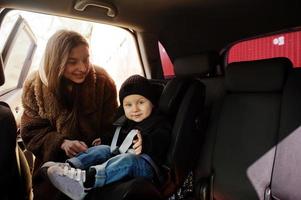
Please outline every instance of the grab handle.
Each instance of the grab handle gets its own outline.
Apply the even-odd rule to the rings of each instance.
[[[115,7],[111,4],[105,2],[101,2],[93,0],[77,0],[74,6],[74,9],[78,11],[83,11],[85,10],[87,6],[92,6],[107,9],[107,16],[112,17],[112,18],[117,16],[117,11]]]

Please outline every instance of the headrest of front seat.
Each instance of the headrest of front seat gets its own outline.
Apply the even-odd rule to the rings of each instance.
[[[2,58],[2,56],[0,56],[0,86],[2,86],[3,85],[5,81],[4,70],[4,66]]]
[[[175,75],[178,76],[203,76],[215,72],[217,66],[219,61],[219,57],[218,53],[214,52],[207,52],[209,53],[205,53],[198,55],[194,55],[183,57],[176,59],[174,63],[174,67]]]
[[[237,62],[230,63],[226,69],[225,79],[226,83],[225,82],[227,91],[244,92],[269,92],[278,91],[282,90],[286,77],[288,69],[292,67],[292,64],[290,60],[286,58],[282,58],[278,57],[280,58],[275,58],[252,61]]]

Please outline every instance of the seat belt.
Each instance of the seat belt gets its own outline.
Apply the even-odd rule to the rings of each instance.
[[[121,126],[117,127],[112,140],[110,148],[111,152],[115,151],[118,148],[119,152],[122,153],[126,153],[126,152],[130,153],[133,152],[129,148],[132,144],[132,142],[135,136],[137,135],[138,131],[137,129],[134,129],[130,131],[124,140],[119,148],[117,147],[117,142],[121,128]]]
[[[137,129],[134,129],[130,131],[118,149],[117,145],[117,142],[121,128],[121,126],[118,126],[115,131],[111,144],[110,149],[111,153],[117,150],[117,148],[121,154],[122,153],[134,153],[134,150],[129,148],[132,144],[132,142],[135,136],[137,135],[138,131]],[[162,183],[162,176],[158,167],[154,162],[149,155],[145,154],[141,154],[140,156],[148,162],[153,168],[160,182]]]

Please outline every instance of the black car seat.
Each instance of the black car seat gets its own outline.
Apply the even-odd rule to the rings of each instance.
[[[120,182],[100,188],[96,189],[87,195],[86,199],[105,199],[110,200],[114,199],[118,200],[123,199],[163,199],[168,197],[177,190],[184,180],[185,177],[194,164],[197,157],[196,155],[195,147],[197,146],[196,142],[201,134],[196,129],[196,119],[201,111],[204,99],[205,89],[202,83],[195,79],[181,78],[175,78],[168,82],[163,91],[159,103],[159,108],[163,113],[167,115],[172,122],[173,126],[171,137],[171,142],[166,162],[166,178],[164,182],[160,184],[154,184],[142,178],[137,178]]]
[[[1,179],[0,184],[1,196],[5,199],[9,199],[10,195],[9,190],[12,185],[10,184],[13,173],[11,173],[13,168],[15,164],[16,158],[15,159],[16,153],[15,151],[16,147],[16,126],[14,117],[8,105],[3,102],[0,102],[0,126],[1,130],[0,139],[1,144],[0,145],[0,175]]]
[[[265,193],[270,184],[278,133],[279,123],[281,112],[281,105],[283,90],[287,75],[288,68],[291,68],[291,63],[288,59],[282,58],[274,58],[272,59],[232,63],[226,68],[225,81],[226,93],[217,106],[214,114],[215,120],[208,129],[205,147],[201,154],[199,162],[197,182],[198,188],[198,199],[221,199],[225,200],[240,199],[264,199]]]
[[[301,68],[295,68],[290,70],[289,69],[288,77],[283,93],[281,114],[276,154],[274,167],[273,170],[272,181],[270,191],[267,190],[266,195],[267,199],[279,199],[292,200],[301,199],[301,192],[300,188],[301,182],[301,175],[300,171],[301,159],[300,149],[301,133]]]
[[[206,87],[204,108],[202,113],[199,118],[199,124],[198,122],[199,129],[205,132],[211,121],[212,116],[211,114],[215,104],[223,97],[225,93],[224,78],[224,71],[220,69],[221,65],[220,57],[218,53],[213,51],[208,52],[204,52],[197,54],[180,57],[175,60],[174,67],[175,75],[178,77],[192,77],[202,82]],[[188,198],[194,196],[195,188],[195,177],[199,175],[198,164],[194,170],[190,173],[185,182],[178,192],[174,196],[174,198]],[[206,140],[206,135],[202,133],[202,137],[198,142],[198,148],[197,152],[204,151],[201,149],[206,149],[203,142]]]
[[[188,56],[182,57],[176,59],[174,65],[174,72],[177,77],[192,77],[200,81],[204,84],[206,88],[205,95],[204,109],[201,121],[202,121],[202,126],[205,126],[201,129],[206,129],[212,108],[216,101],[220,101],[219,100],[225,93],[224,78],[224,74],[221,69],[219,71],[220,65],[220,57],[218,53],[213,51],[208,52],[204,52],[200,54],[196,54]]]
[[[27,200],[32,199],[31,190],[31,177],[28,165],[23,153],[16,143],[17,135],[17,129],[15,119],[11,110],[9,106],[4,102],[0,102],[0,144],[0,175],[1,179],[0,184],[0,189],[1,199],[6,200],[11,200],[15,199],[22,200]],[[1,64],[0,69],[0,80],[1,86],[4,82],[3,63],[1,58],[0,60]]]

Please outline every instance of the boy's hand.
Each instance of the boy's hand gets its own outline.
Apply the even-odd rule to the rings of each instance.
[[[92,142],[92,146],[96,146],[101,144],[101,138],[97,138]]]
[[[73,157],[79,153],[86,151],[88,147],[87,146],[83,141],[73,140],[69,140],[65,139],[61,146],[61,149],[65,151],[66,155],[71,158],[72,157]]]
[[[135,152],[136,155],[138,155],[142,153],[142,137],[140,132],[139,130],[136,136],[137,136],[137,139],[134,139],[133,142],[133,148]]]

